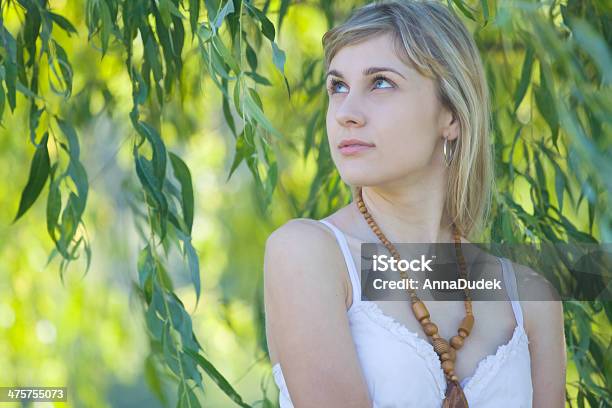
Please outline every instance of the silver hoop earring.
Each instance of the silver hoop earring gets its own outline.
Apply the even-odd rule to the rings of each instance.
[[[447,147],[448,139],[449,138],[445,138],[444,141],[443,148],[443,152],[444,160],[446,167],[450,167],[454,154],[454,147],[451,151],[451,149]]]

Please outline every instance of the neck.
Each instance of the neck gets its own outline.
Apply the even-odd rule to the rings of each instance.
[[[450,218],[445,214],[444,207],[446,184],[446,179],[442,177],[433,180],[421,181],[412,183],[403,179],[401,183],[362,187],[362,199],[368,211],[374,219],[386,237],[392,242],[419,243],[453,242],[453,233]],[[358,217],[362,217],[357,207],[355,198],[355,209]]]

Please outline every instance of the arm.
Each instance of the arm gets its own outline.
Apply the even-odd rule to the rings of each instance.
[[[533,408],[565,408],[566,364],[566,357],[563,310],[563,306],[553,286],[541,276],[530,270],[525,273],[526,277],[523,286],[528,293],[525,298],[538,300],[521,302],[525,311],[525,323],[529,341],[533,388]]]
[[[346,267],[335,239],[321,227],[303,220],[292,220],[275,231],[267,240],[264,261],[264,300],[269,337],[268,341],[274,344],[293,404],[297,407],[372,407],[368,391],[349,328],[345,301],[347,293],[346,281],[341,273],[346,274]]]

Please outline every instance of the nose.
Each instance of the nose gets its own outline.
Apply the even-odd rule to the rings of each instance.
[[[336,119],[339,125],[346,127],[360,127],[364,125],[366,121],[365,116],[363,113],[363,104],[355,94],[351,95],[349,93],[338,106],[335,115]]]

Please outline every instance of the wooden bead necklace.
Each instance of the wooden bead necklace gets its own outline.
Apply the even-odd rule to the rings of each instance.
[[[471,299],[468,288],[464,289],[465,295],[464,305],[466,314],[458,329],[458,335],[453,336],[449,342],[439,335],[437,325],[430,320],[430,315],[426,306],[418,297],[415,290],[409,286],[408,290],[411,300],[412,310],[416,319],[421,325],[424,332],[431,340],[434,350],[438,355],[447,380],[447,389],[442,408],[467,408],[468,404],[460,384],[454,370],[456,358],[456,351],[462,347],[465,339],[469,336],[474,324],[474,318]],[[400,260],[401,256],[395,247],[386,237],[368,211],[362,197],[362,188],[360,185],[357,189],[357,205],[369,226],[381,242],[396,260]],[[462,278],[467,279],[467,267],[465,259],[462,253],[460,235],[454,222],[452,225],[456,254],[459,267],[459,274]],[[406,271],[400,270],[400,274],[403,279],[408,279]]]

